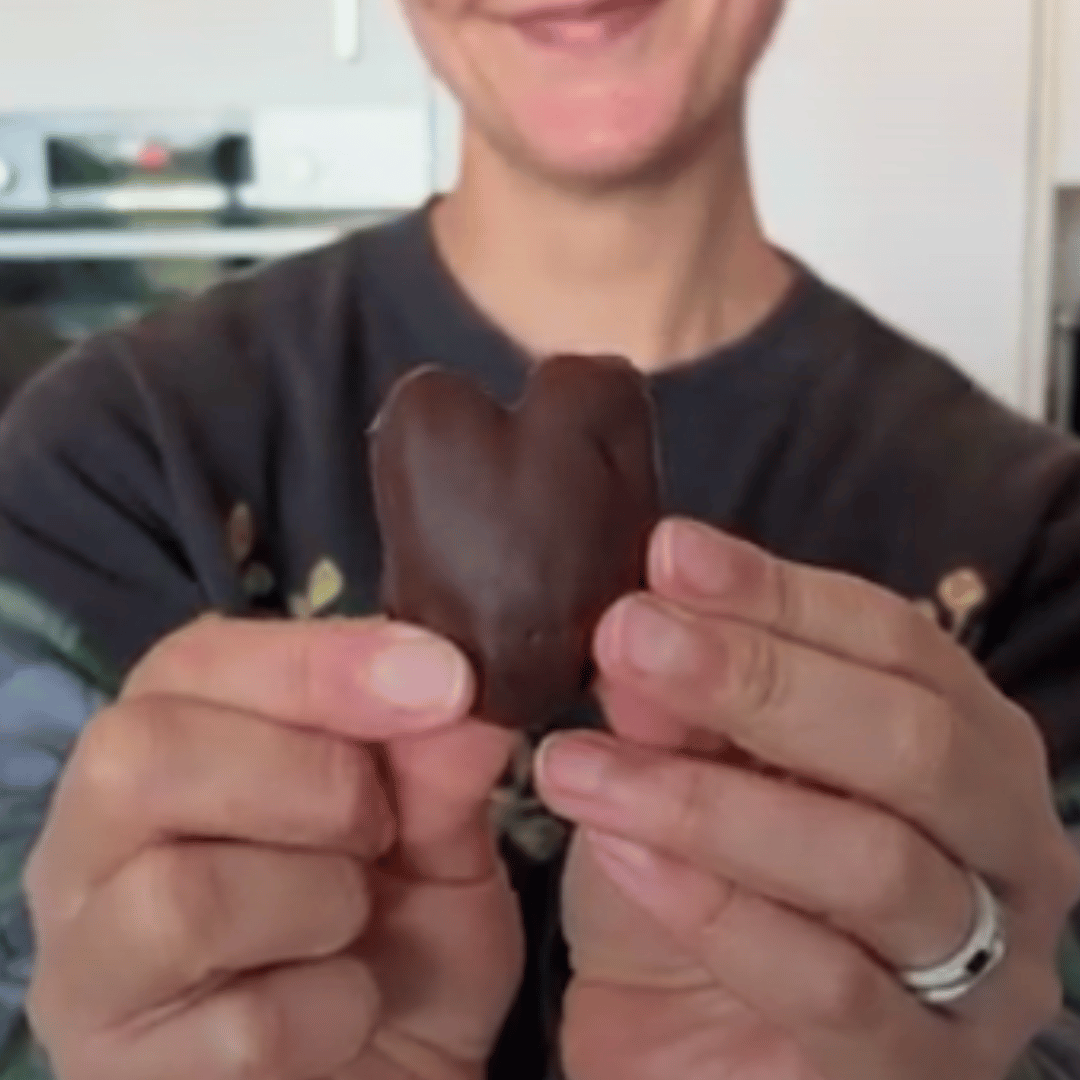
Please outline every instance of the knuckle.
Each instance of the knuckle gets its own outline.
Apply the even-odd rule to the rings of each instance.
[[[325,865],[325,895],[333,898],[334,916],[325,920],[325,938],[316,955],[330,956],[349,946],[363,930],[371,913],[371,898],[363,872],[354,860],[346,856],[328,856]]]
[[[777,606],[776,619],[779,626],[793,630],[805,626],[804,598],[800,581],[792,565],[782,560],[776,558],[767,560],[768,572],[773,578],[772,586]]]
[[[357,1004],[357,1021],[355,1030],[356,1048],[358,1052],[367,1041],[383,1007],[383,999],[381,990],[374,974],[367,964],[350,956],[341,956],[334,962],[338,975],[343,978],[349,1000]]]
[[[122,699],[130,699],[156,692],[175,684],[177,676],[195,676],[209,669],[216,653],[220,651],[218,630],[224,619],[216,612],[207,612],[169,634],[154,644],[128,674],[120,695]]]
[[[868,959],[853,951],[846,951],[829,963],[823,964],[815,977],[814,994],[811,1005],[812,1021],[826,1029],[843,1033],[864,1031],[874,1027],[881,1017],[886,1005],[886,997],[882,976]]]
[[[895,793],[903,796],[905,802],[923,803],[939,797],[950,788],[953,779],[960,729],[960,720],[948,703],[917,690],[917,697],[908,709],[900,711],[893,719],[893,745],[891,749],[892,779]]]
[[[744,707],[752,713],[781,707],[787,696],[787,674],[780,658],[780,652],[770,635],[748,630],[734,633],[729,640],[734,644],[735,673],[739,696]]]
[[[714,785],[709,782],[709,776],[704,765],[688,762],[677,762],[664,768],[662,786],[667,788],[667,797],[661,801],[671,808],[663,826],[664,838],[679,851],[698,851],[710,832],[710,823],[716,820],[719,813]]]
[[[919,666],[920,658],[926,655],[931,639],[940,635],[936,625],[919,612],[910,602],[890,593],[882,593],[879,598],[881,614],[879,651],[888,667],[907,671]]]
[[[1047,805],[1051,810],[1052,820],[1060,823],[1060,816],[1053,808],[1055,782],[1049,748],[1044,735],[1031,715],[1012,702],[1004,701],[1002,715],[1012,722],[1003,730],[1002,748],[1000,752],[1009,763],[1010,791],[1027,801],[1035,788],[1045,795]]]
[[[181,971],[188,982],[194,985],[211,975],[221,964],[215,944],[226,938],[229,913],[227,894],[216,862],[205,853],[186,849],[177,844],[148,849],[132,866],[124,898],[126,921],[135,940],[156,964]]]
[[[362,748],[342,739],[327,737],[315,741],[316,767],[316,789],[320,794],[317,812],[320,820],[320,829],[329,840],[339,841],[352,838],[370,813],[371,789],[374,780],[373,769],[367,752]]]
[[[221,1056],[218,1065],[218,1073],[229,1080],[276,1080],[282,1076],[286,1053],[287,1026],[283,1008],[275,996],[252,986],[224,993],[219,997],[213,1022],[219,1034],[217,1044]]]
[[[1051,765],[1049,749],[1046,739],[1032,715],[1016,703],[1007,700],[1001,703],[1008,712],[1011,720],[1009,732],[1013,740],[1010,744],[1010,752],[1015,755],[1018,768],[1029,770],[1042,777],[1047,778],[1051,776]]]
[[[913,896],[919,892],[919,842],[915,834],[898,819],[874,815],[863,828],[853,847],[859,851],[859,857],[850,859],[850,865],[857,868],[856,876],[851,886],[846,890],[853,916],[872,925],[888,924],[899,918],[904,918],[910,910]]]
[[[75,758],[80,779],[87,784],[92,797],[120,806],[126,811],[155,787],[153,779],[157,772],[156,765],[165,751],[165,740],[172,732],[176,716],[176,705],[168,698],[155,696],[107,708],[98,714],[86,728],[76,749]]]

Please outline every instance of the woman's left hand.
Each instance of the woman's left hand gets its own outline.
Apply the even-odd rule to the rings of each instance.
[[[1031,718],[1000,694],[965,650],[906,600],[852,577],[791,564],[696,523],[669,519],[652,537],[648,592],[619,601],[600,623],[595,642],[602,698],[613,734],[576,733],[551,736],[540,756],[537,784],[550,809],[578,824],[564,880],[564,926],[575,976],[564,1003],[563,1058],[569,1080],[928,1080],[1001,1080],[1029,1040],[1061,1007],[1054,955],[1064,921],[1080,890],[1080,863],[1055,813],[1043,743]],[[900,983],[898,970],[932,966],[952,955],[969,934],[974,908],[968,869],[982,875],[1003,905],[1006,958],[967,994],[946,1007],[927,1007]]]

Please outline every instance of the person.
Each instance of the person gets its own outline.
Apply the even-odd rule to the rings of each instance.
[[[219,286],[191,302],[80,346],[24,386],[0,423],[0,610],[3,616],[4,982],[7,1075],[120,1080],[464,1080],[563,1076],[568,1080],[918,1080],[1080,1076],[1080,1044],[1055,951],[1080,888],[1077,857],[1054,801],[1080,754],[1080,453],[1074,440],[1009,413],[940,357],[883,324],[765,237],[754,207],[743,138],[746,85],[781,13],[782,0],[404,0],[417,41],[464,108],[462,175],[452,191],[395,220]],[[624,354],[645,374],[656,407],[665,501],[642,589],[604,614],[593,642],[602,722],[588,711],[546,737],[535,759],[535,793],[569,837],[552,852],[496,830],[490,808],[515,752],[513,736],[470,716],[476,676],[454,643],[379,615],[380,544],[368,476],[366,431],[395,379],[427,360],[467,373],[503,402],[515,401],[533,364],[559,352]]]

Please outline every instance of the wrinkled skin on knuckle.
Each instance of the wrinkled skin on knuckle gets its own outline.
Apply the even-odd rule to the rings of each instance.
[[[156,964],[180,971],[188,984],[194,986],[215,974],[222,962],[218,947],[219,943],[228,939],[230,921],[237,914],[231,911],[215,860],[196,850],[174,845],[163,845],[144,852],[132,867],[125,897],[128,925]]]
[[[1010,759],[1015,760],[1017,769],[1044,779],[1049,786],[1051,780],[1051,765],[1048,745],[1038,725],[1032,715],[1016,703],[1001,697],[995,704],[1004,710],[1008,730]]]
[[[126,815],[139,814],[151,804],[163,766],[168,767],[169,750],[183,721],[177,700],[162,696],[148,696],[137,700],[105,709],[87,726],[75,749],[71,764],[79,787],[106,812]]]
[[[903,674],[909,674],[921,670],[924,665],[924,658],[942,647],[943,643],[953,646],[952,639],[946,636],[937,625],[918,612],[908,600],[881,590],[878,594],[878,609],[880,616],[879,630],[880,638],[879,650],[884,660],[884,668]]]
[[[776,606],[775,619],[780,627],[792,629],[805,625],[805,605],[807,601],[801,580],[794,567],[778,559],[769,559],[767,571],[768,583],[767,587],[774,593]]]
[[[732,660],[731,668],[732,692],[739,711],[749,723],[753,723],[756,714],[769,710],[782,708],[788,696],[788,673],[781,661],[779,649],[771,635],[755,630],[740,628],[726,637]]]
[[[223,1080],[279,1080],[283,1077],[282,1064],[286,1059],[289,1024],[279,1002],[271,994],[260,993],[257,987],[249,986],[223,993],[217,1000],[211,1025],[219,1034],[216,1044],[219,1054],[215,1076]]]
[[[666,810],[659,826],[660,838],[675,850],[691,855],[707,850],[711,825],[718,812],[715,787],[710,781],[708,766],[703,763],[681,760],[663,764],[657,768],[656,779],[658,789],[655,805]]]
[[[320,955],[328,956],[336,953],[352,944],[365,928],[370,918],[372,910],[372,900],[364,873],[354,860],[346,856],[331,856],[326,863],[332,882],[331,886],[339,900],[344,916],[338,920],[339,924],[333,934],[328,935],[325,943],[320,951]]]
[[[348,970],[353,981],[352,987],[356,1000],[360,1005],[352,1032],[353,1038],[350,1057],[360,1053],[370,1041],[374,1031],[382,1019],[384,1004],[382,992],[375,976],[367,964],[348,957],[340,957],[336,962]]]
[[[960,719],[948,704],[939,698],[919,694],[908,701],[889,719],[891,734],[889,781],[890,793],[905,805],[920,807],[934,806],[953,788],[957,767],[957,749],[960,733]]]
[[[850,887],[845,890],[849,898],[849,914],[865,925],[886,926],[909,917],[920,896],[918,850],[916,836],[901,820],[875,813],[866,818],[847,842]]]
[[[354,838],[366,819],[375,812],[374,800],[378,797],[375,789],[378,783],[373,762],[367,750],[346,740],[329,736],[312,740],[312,767],[318,801],[314,809],[320,823],[319,829],[330,843],[346,842]]]

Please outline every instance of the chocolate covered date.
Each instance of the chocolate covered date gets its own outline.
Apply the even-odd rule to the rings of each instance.
[[[372,480],[383,545],[382,603],[388,616],[428,627],[457,643],[472,660],[480,682],[476,714],[501,726],[539,733],[589,687],[591,637],[602,612],[620,596],[642,586],[648,538],[659,517],[659,486],[651,405],[643,378],[627,361],[612,357],[557,356],[536,365],[519,404],[508,410],[464,376],[432,366],[406,374],[392,389],[370,433]]]

